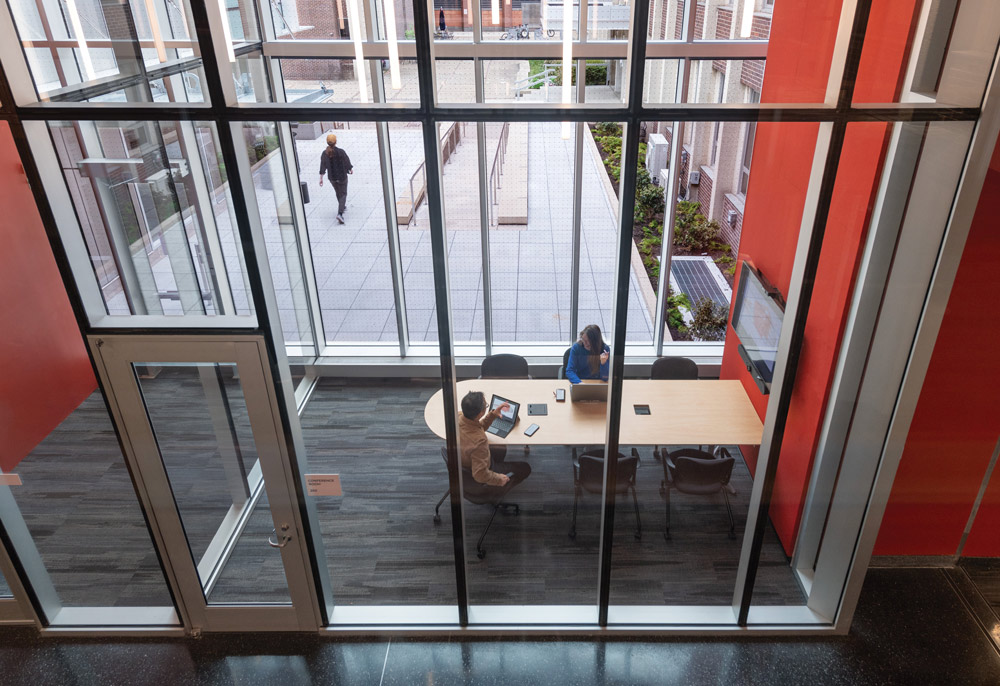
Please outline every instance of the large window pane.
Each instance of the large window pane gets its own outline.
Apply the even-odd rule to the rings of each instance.
[[[236,234],[228,181],[213,124],[201,122],[79,122],[51,122],[50,130],[105,303],[109,314],[238,315],[251,314],[243,257]]]
[[[131,102],[150,102],[164,100],[180,102],[208,99],[205,95],[193,97],[191,91],[200,92],[201,75],[198,60],[199,51],[192,27],[189,0],[116,3],[85,0],[56,5],[26,0],[8,0],[37,91],[42,99],[68,100],[77,101],[92,98],[96,93],[82,91],[81,86],[101,82],[98,91],[106,93],[116,92],[121,100]],[[116,81],[129,82],[124,89]]]
[[[287,345],[314,347],[312,341],[313,323],[305,282],[305,266],[300,247],[297,213],[290,187],[290,171],[295,165],[295,151],[281,144],[284,133],[278,129],[287,125],[268,122],[245,123],[242,130],[246,152],[250,162],[253,186],[267,250],[267,256],[278,307],[278,313]],[[306,126],[296,126],[296,133],[304,137],[308,135]]]

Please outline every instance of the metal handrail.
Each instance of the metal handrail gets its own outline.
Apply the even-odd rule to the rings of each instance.
[[[408,183],[412,212],[411,224],[416,225],[416,212],[419,202],[423,197],[426,186],[426,179],[424,176],[417,186],[419,190],[415,192],[414,183],[418,176],[425,173],[425,162],[421,162],[409,179]],[[441,147],[451,146],[451,150],[455,149],[461,140],[463,131],[465,126],[465,122],[452,122],[440,140],[445,141],[445,145]]]
[[[505,161],[507,145],[509,136],[509,122],[504,122],[501,130],[496,152],[491,167],[488,184],[488,198],[487,207],[490,227],[496,226],[497,223],[494,211],[494,206],[499,204],[498,196],[500,187],[502,186],[501,179],[503,172],[503,165]]]

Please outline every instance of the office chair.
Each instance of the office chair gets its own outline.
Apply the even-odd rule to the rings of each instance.
[[[522,356],[508,353],[502,353],[487,356],[481,364],[480,379],[531,378],[527,361]],[[525,444],[523,452],[530,453],[530,446]]]
[[[698,368],[696,363],[688,357],[660,357],[651,365],[650,380],[698,380]],[[653,455],[655,460],[660,461],[662,458],[660,449],[658,445],[654,445]]]
[[[463,494],[465,499],[474,504],[482,504],[493,505],[491,516],[476,545],[477,558],[482,559],[487,555],[483,543],[499,508],[503,508],[505,512],[510,511],[515,515],[519,515],[519,504],[502,502],[504,497],[514,485],[511,480],[506,487],[491,486],[475,481],[470,470],[462,466],[461,473]],[[439,508],[450,495],[450,487],[438,502],[435,508],[434,523],[440,525],[441,519]],[[447,466],[448,460],[446,447],[441,447],[441,455]],[[514,473],[507,473],[508,478],[512,478]]]
[[[665,539],[670,540],[670,490],[675,489],[682,493],[694,495],[712,495],[721,491],[724,496],[730,522],[729,538],[735,538],[735,525],[729,495],[728,487],[735,461],[726,448],[720,446],[714,454],[694,449],[684,449],[664,453],[663,462],[665,488],[662,489],[665,496],[665,517],[666,529],[664,535]]]
[[[574,496],[572,523],[568,536],[572,538],[576,538],[576,526],[579,497],[583,490],[597,494],[603,493],[604,481],[604,448],[585,451],[578,456],[574,447],[573,454]],[[617,471],[616,488],[616,496],[625,494],[631,489],[636,519],[635,539],[641,539],[641,523],[636,492],[636,475],[640,458],[637,450],[633,447],[631,455],[627,457],[619,453],[616,462]]]
[[[563,358],[562,365],[559,370],[557,376],[558,379],[564,379],[566,378],[565,374],[568,362],[572,347],[566,349],[564,353]]]
[[[504,353],[487,356],[482,362],[479,379],[497,378],[526,378],[530,379],[529,368],[528,364],[524,357],[515,354]]]

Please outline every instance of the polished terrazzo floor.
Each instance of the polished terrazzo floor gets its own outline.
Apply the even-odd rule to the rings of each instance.
[[[462,639],[456,636],[348,641],[310,635],[216,635],[194,640],[133,639],[112,641],[40,639],[33,629],[0,629],[0,680],[5,686],[63,684],[346,684],[355,685],[546,684],[610,685],[697,684],[931,684],[994,685],[1000,683],[1000,653],[949,580],[945,569],[877,569],[869,571],[850,633],[845,637],[807,638],[629,640],[564,637],[560,639],[526,636],[499,641]]]

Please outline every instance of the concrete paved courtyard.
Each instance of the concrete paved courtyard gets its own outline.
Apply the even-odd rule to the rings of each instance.
[[[305,209],[326,339],[336,343],[396,342],[397,334],[382,186],[374,125],[353,124],[337,131],[338,143],[350,156],[355,169],[350,179],[345,225],[336,224],[337,200],[328,182],[318,187],[319,156],[325,146],[324,137],[296,143],[302,181],[309,185],[310,202]],[[528,128],[528,225],[491,228],[488,233],[494,340],[498,342],[564,342],[569,340],[572,243],[572,140],[561,140],[559,123],[532,123]],[[456,342],[482,341],[485,337],[475,124],[465,126],[465,136],[443,170],[448,235],[451,300]],[[580,277],[580,324],[596,323],[609,333],[612,317],[617,219],[598,175],[605,171],[585,146]],[[410,342],[435,342],[437,337],[429,229],[425,201],[410,223],[398,228]],[[285,333],[289,341],[299,340],[304,300],[295,296],[302,277],[282,254],[288,232],[280,230],[268,173],[276,179],[281,163],[275,154],[254,176]],[[396,198],[403,196],[410,177],[423,160],[420,125],[390,124],[390,140]],[[651,316],[640,302],[634,273],[629,305],[629,342],[651,341]],[[490,130],[488,149],[491,163],[498,132]]]

